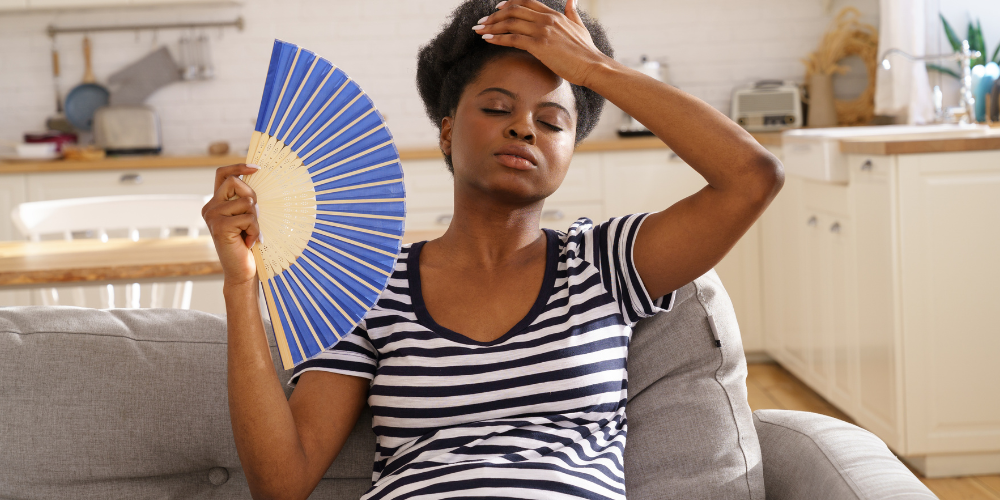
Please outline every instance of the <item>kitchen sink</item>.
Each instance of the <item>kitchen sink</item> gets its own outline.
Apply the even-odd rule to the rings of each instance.
[[[848,173],[845,155],[840,152],[840,140],[924,140],[963,137],[975,137],[989,134],[990,128],[982,125],[939,124],[941,125],[900,125],[801,129],[787,130],[782,135],[783,164],[786,173],[817,180],[844,183],[848,182]]]

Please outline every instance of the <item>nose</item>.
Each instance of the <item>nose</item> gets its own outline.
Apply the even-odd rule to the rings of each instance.
[[[511,139],[520,139],[530,144],[534,144],[536,135],[531,124],[531,116],[521,116],[514,122],[509,125],[505,132],[505,137]]]

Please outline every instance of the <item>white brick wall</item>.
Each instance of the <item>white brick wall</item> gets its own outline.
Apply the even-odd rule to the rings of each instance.
[[[0,14],[0,143],[18,142],[23,132],[41,130],[55,106],[49,58],[51,43],[44,31],[49,24],[68,26],[107,24],[228,20],[240,15],[246,19],[246,31],[209,30],[216,72],[214,81],[176,83],[157,92],[148,102],[160,113],[165,151],[175,154],[203,154],[211,141],[228,140],[237,151],[247,147],[274,37],[308,47],[345,69],[372,97],[386,117],[400,147],[434,146],[438,132],[425,116],[414,85],[416,50],[434,35],[458,0],[391,0],[369,1],[321,0],[247,0],[243,6],[201,6]],[[643,54],[668,61],[674,84],[727,112],[733,86],[761,78],[803,79],[802,58],[815,47],[832,16],[824,11],[820,0],[590,0],[591,8],[607,27],[620,60],[635,61]],[[176,55],[180,30],[157,33],[93,33],[94,70],[99,81],[163,43]],[[83,76],[81,35],[60,35],[56,43],[62,57],[62,95]],[[859,7],[868,21],[877,24],[878,0],[835,0],[833,11],[849,4]],[[619,113],[612,108],[594,134],[613,136]]]

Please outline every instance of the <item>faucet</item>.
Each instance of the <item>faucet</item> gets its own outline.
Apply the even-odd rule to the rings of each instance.
[[[952,109],[952,116],[960,116],[959,124],[970,124],[975,122],[975,100],[972,89],[971,60],[981,56],[980,52],[971,50],[968,40],[963,40],[961,50],[951,54],[930,55],[917,57],[895,48],[887,50],[881,58],[881,65],[887,70],[892,69],[887,57],[895,52],[913,61],[948,60],[957,60],[961,62],[962,73],[960,95],[961,106],[956,110]],[[935,105],[938,121],[944,122],[944,114],[941,108],[940,88],[935,86]]]

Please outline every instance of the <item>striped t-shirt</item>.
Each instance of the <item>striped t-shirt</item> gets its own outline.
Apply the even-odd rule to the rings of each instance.
[[[479,342],[437,324],[429,315],[422,299],[418,262],[423,243],[404,246],[386,289],[358,327],[331,349],[297,367],[291,383],[307,370],[322,370],[371,379],[368,402],[373,414],[373,430],[377,438],[371,487],[362,500],[418,498],[625,499],[623,458],[627,429],[627,354],[633,323],[672,306],[673,294],[651,301],[634,267],[631,250],[645,213],[610,220],[595,227],[588,218],[579,219],[564,233],[547,229],[547,262],[540,294],[528,314],[508,332],[492,342]]]

